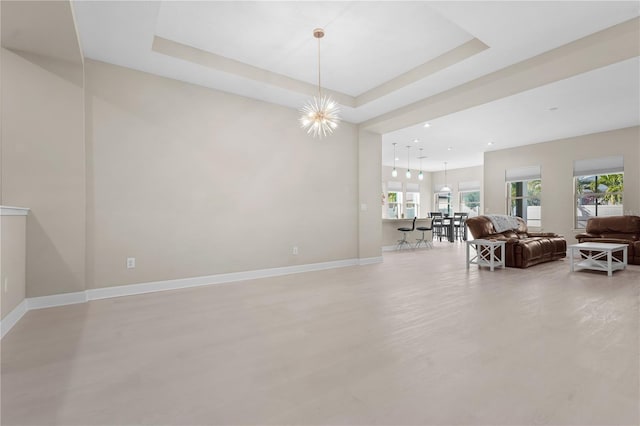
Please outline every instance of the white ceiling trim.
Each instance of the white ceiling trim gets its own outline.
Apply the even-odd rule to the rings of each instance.
[[[542,86],[615,63],[637,57],[640,53],[640,18],[634,18],[508,67],[494,72],[433,96],[379,116],[362,124],[363,129],[377,133],[384,134],[456,112]]]
[[[158,53],[230,74],[236,75],[272,86],[310,96],[316,95],[318,89],[316,85],[229,58],[155,35],[153,41],[152,50]],[[355,97],[324,87],[323,92],[331,96],[343,107],[356,108],[377,100],[394,92],[403,89],[409,85],[447,68],[489,48],[486,44],[475,38],[436,57]]]
[[[230,74],[239,76],[272,86],[310,96],[316,95],[318,91],[318,86],[260,68],[232,59],[206,51],[157,36],[154,36],[152,50],[158,53]],[[357,100],[351,96],[324,88],[324,92],[332,96],[341,106],[354,108]]]

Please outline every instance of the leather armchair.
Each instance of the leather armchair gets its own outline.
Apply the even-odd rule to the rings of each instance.
[[[529,232],[525,221],[518,217],[518,228],[497,233],[492,222],[487,216],[478,216],[468,219],[466,223],[474,239],[492,239],[505,241],[505,265],[509,267],[526,268],[541,263],[560,259],[566,257],[567,244],[565,238],[554,233],[543,233]]]
[[[612,243],[621,244],[628,244],[627,255],[629,264],[635,264],[640,265],[640,216],[628,215],[624,216],[596,217],[588,219],[585,232],[576,235],[575,237],[580,243],[587,242]]]

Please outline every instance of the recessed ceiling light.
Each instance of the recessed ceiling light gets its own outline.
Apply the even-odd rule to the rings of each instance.
[[[448,147],[447,150],[450,151],[452,150],[452,147]]]
[[[398,161],[399,161],[399,157],[396,157],[395,160]]]
[[[418,143],[419,142],[419,138],[418,140],[417,138],[413,140],[414,143]]]
[[[547,109],[550,111],[554,111],[558,110],[558,107],[557,106],[553,106]]]
[[[486,145],[491,146],[495,143],[491,142],[487,142],[489,143]]]
[[[430,123],[426,122],[428,123],[425,123],[423,127],[426,128],[430,127]]]

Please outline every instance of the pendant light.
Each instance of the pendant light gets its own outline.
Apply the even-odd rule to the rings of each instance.
[[[313,30],[313,35],[318,41],[318,96],[308,101],[306,105],[300,110],[301,116],[299,120],[302,128],[307,130],[307,134],[309,134],[320,139],[329,135],[337,128],[340,121],[339,113],[340,111],[339,105],[329,96],[323,96],[321,87],[320,48],[320,40],[325,34],[323,28],[317,28]]]
[[[409,144],[407,147],[408,152],[407,163],[408,164],[406,173],[405,175],[407,179],[409,179],[411,178],[411,174],[409,164],[410,158],[410,150],[411,146]]]
[[[420,170],[418,176],[418,178],[421,182],[424,178],[424,177],[422,169],[422,159],[425,158],[422,154],[423,148],[419,148],[420,154],[419,158],[420,162]]]
[[[393,178],[397,177],[397,172],[395,164],[396,160],[396,147],[397,143],[393,142],[395,143],[392,143],[394,151],[394,157],[393,155],[394,161],[394,166],[391,174]]]
[[[445,168],[445,184],[441,189],[442,192],[451,192],[451,188],[447,185],[447,162],[444,162]]]

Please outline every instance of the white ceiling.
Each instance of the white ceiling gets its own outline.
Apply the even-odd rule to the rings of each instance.
[[[448,169],[482,165],[484,152],[621,128],[640,125],[640,58],[634,58],[547,85],[429,121],[429,127],[425,128],[423,123],[383,135],[383,165],[393,166],[393,142],[397,142],[396,148],[399,168],[407,168],[407,146],[413,146],[410,150],[412,168],[418,167],[419,148],[423,148],[422,155],[428,157],[422,160],[423,171],[442,171],[446,160]]]
[[[84,56],[91,58],[297,109],[305,103],[317,82],[317,42],[312,35],[313,28],[324,27],[327,35],[321,40],[323,87],[334,92],[342,104],[343,119],[358,124],[402,108],[640,15],[640,2],[580,1],[526,2],[522,1],[466,2],[396,1],[392,2],[228,1],[73,1],[73,7]],[[496,149],[638,124],[638,60],[616,64],[433,120],[431,129],[409,128],[383,135],[383,163],[394,162],[388,150],[393,139],[403,146],[415,138],[421,138],[426,156],[425,170],[439,170],[447,160],[450,168],[481,164],[489,138],[497,143],[490,149]],[[193,47],[211,59],[205,64],[191,59]],[[171,51],[157,47],[163,40],[173,45]],[[442,146],[453,146],[453,151],[442,151]],[[556,112],[547,111],[550,106],[559,106]]]

